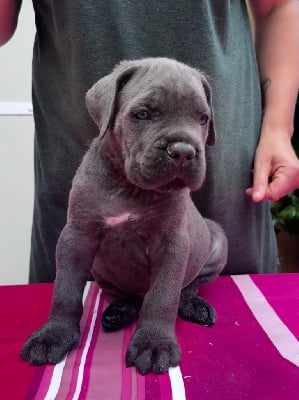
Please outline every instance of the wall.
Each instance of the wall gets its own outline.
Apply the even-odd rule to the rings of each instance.
[[[20,116],[14,115],[6,116],[7,108],[13,112],[22,114],[25,106],[25,113],[28,114],[27,105],[31,100],[31,70],[32,48],[35,30],[33,9],[30,1],[23,1],[17,30],[13,38],[4,46],[0,48],[0,138],[1,142],[0,149],[0,284],[27,283],[30,242],[30,236],[33,199],[33,136],[34,128],[32,115]],[[5,108],[3,102],[12,102]]]

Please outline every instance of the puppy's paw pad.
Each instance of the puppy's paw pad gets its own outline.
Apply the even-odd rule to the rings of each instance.
[[[192,296],[180,302],[179,310],[178,312],[179,316],[185,319],[201,325],[208,326],[215,324],[216,318],[216,314],[215,310],[208,302],[201,298],[196,296]]]

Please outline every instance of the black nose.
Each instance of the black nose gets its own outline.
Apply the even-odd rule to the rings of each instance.
[[[191,144],[183,142],[176,142],[167,146],[167,152],[170,157],[179,165],[183,165],[187,163],[195,157],[196,151],[194,147]]]

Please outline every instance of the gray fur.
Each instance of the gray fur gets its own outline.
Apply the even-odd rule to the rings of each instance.
[[[86,103],[91,116],[99,127],[99,135],[93,142],[74,178],[69,200],[67,223],[60,236],[57,246],[57,270],[52,308],[48,321],[26,341],[21,356],[32,364],[57,363],[79,342],[79,323],[82,313],[82,295],[90,270],[98,283],[123,298],[133,295],[143,299],[137,327],[126,355],[127,366],[134,365],[143,374],[150,372],[163,373],[171,366],[178,365],[181,355],[174,333],[174,325],[178,311],[182,317],[207,326],[215,322],[214,309],[202,299],[197,298],[198,284],[216,278],[225,266],[227,255],[227,243],[225,235],[219,225],[202,217],[195,207],[190,197],[190,190],[198,190],[206,177],[205,146],[215,144],[215,134],[211,101],[211,89],[206,79],[200,72],[176,61],[162,58],[122,62],[108,75],[95,84],[87,94]]]

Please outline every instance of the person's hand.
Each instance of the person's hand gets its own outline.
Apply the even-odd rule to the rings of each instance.
[[[259,202],[263,200],[267,200],[276,201],[290,192],[299,187],[299,161],[295,153],[288,135],[262,135],[255,154],[253,187],[247,189],[246,194],[252,197],[253,202]]]

